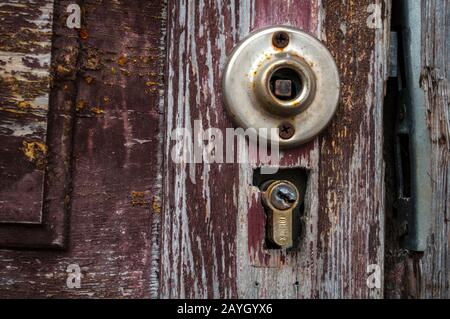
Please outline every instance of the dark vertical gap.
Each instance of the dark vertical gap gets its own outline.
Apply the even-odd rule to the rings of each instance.
[[[398,181],[403,179],[398,175],[403,173],[402,170],[398,170],[396,166],[397,151],[395,146],[397,141],[396,130],[397,119],[399,112],[398,102],[399,100],[399,86],[401,85],[398,77],[391,77],[387,80],[386,89],[386,93],[383,110],[383,132],[384,136],[383,149],[383,156],[385,164],[385,268],[384,285],[386,298],[393,298],[397,297],[396,286],[391,274],[397,262],[394,252],[398,251],[397,224],[398,213],[395,206],[399,188]],[[401,43],[401,22],[399,18],[399,6],[398,1],[393,1],[392,5],[391,24],[391,32],[397,32],[398,43]],[[396,65],[399,66],[398,53],[397,58]],[[401,73],[400,72],[397,67],[397,76]],[[394,62],[392,61],[388,64],[392,65]]]
[[[407,222],[408,212],[410,208],[411,184],[411,159],[409,129],[409,120],[404,99],[404,85],[406,76],[404,64],[403,29],[403,1],[392,1],[391,31],[397,33],[397,77],[390,77],[387,82],[383,113],[384,143],[383,147],[385,167],[385,274],[384,278],[385,298],[408,298],[408,284],[406,276],[407,259],[410,255],[409,251],[402,247],[402,242],[408,230]]]
[[[397,140],[398,138],[397,146],[399,150],[399,157],[401,173],[402,177],[401,186],[399,189],[400,194],[397,194],[403,198],[410,198],[411,194],[411,170],[410,159],[411,161],[410,154],[410,141],[409,134],[402,133],[397,135]]]

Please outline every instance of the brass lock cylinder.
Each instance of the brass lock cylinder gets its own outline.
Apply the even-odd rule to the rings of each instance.
[[[270,241],[282,249],[292,248],[294,239],[293,228],[293,211],[298,206],[300,195],[296,186],[288,181],[282,180],[280,181],[273,181],[268,184],[262,195],[262,199],[267,213],[267,236]]]

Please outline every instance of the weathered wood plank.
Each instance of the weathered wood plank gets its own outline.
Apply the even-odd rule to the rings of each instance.
[[[319,233],[318,244],[320,272],[318,277],[320,297],[330,297],[361,298],[372,297],[379,298],[383,296],[384,244],[384,169],[382,149],[383,137],[382,111],[385,85],[387,74],[390,27],[390,1],[369,1],[347,2],[330,1],[324,4],[323,29],[324,39],[335,57],[341,72],[342,90],[342,102],[335,119],[321,138],[320,144],[319,187]],[[380,286],[370,288],[367,284],[367,278],[375,268],[379,271]]]
[[[176,1],[168,1],[168,75],[167,79],[165,167],[164,211],[162,225],[160,296],[165,298],[170,297],[236,297],[236,227],[238,166],[231,164],[218,165],[176,164],[169,157],[174,143],[171,139],[172,129],[185,128],[192,130],[195,120],[202,120],[202,127],[231,127],[231,123],[225,115],[220,94],[221,81],[220,74],[228,53],[244,32],[248,32],[249,22],[249,8],[240,6],[239,1],[214,1],[210,2]]]
[[[0,222],[38,224],[42,219],[44,176],[44,170],[47,154],[46,140],[48,121],[48,105],[50,85],[50,70],[53,0],[40,0],[38,1],[9,1],[0,3],[0,124],[0,141],[2,146],[0,150]]]
[[[88,0],[83,2],[82,32],[66,28],[66,7],[74,1],[57,1],[55,9],[55,22],[58,48],[54,56],[56,81],[51,106],[68,105],[73,111],[77,110],[73,149],[73,189],[71,198],[70,239],[66,251],[51,252],[41,251],[16,251],[0,250],[0,297],[109,297],[116,298],[147,297],[151,295],[151,278],[157,275],[152,252],[157,245],[159,238],[151,235],[152,228],[156,227],[153,217],[159,214],[160,169],[159,165],[161,141],[159,134],[159,127],[162,117],[159,103],[163,80],[165,7],[163,1],[151,2],[134,0],[117,2]],[[65,271],[70,264],[78,264],[82,270],[81,288],[70,289],[65,285],[69,274]],[[76,85],[67,84],[67,80],[73,77],[77,79]],[[80,46],[80,54],[77,60],[78,42]]]
[[[164,215],[162,223],[161,297],[382,297],[382,287],[370,290],[366,284],[368,265],[375,264],[383,270],[384,222],[382,143],[382,102],[387,58],[390,1],[378,1],[381,22],[375,29],[368,26],[370,1],[355,3],[295,1],[217,1],[183,2],[169,1],[168,42],[168,81],[166,108],[165,192]],[[213,127],[223,129],[232,126],[221,103],[220,77],[226,58],[234,44],[251,31],[275,23],[296,26],[322,38],[335,56],[343,79],[342,103],[336,117],[328,131],[314,141],[297,149],[283,152],[281,167],[301,167],[310,171],[303,223],[302,243],[298,252],[282,253],[272,251],[269,264],[257,264],[261,246],[249,224],[259,208],[257,190],[252,185],[253,166],[246,164],[176,164],[172,162],[171,151],[175,142],[170,140],[173,128],[187,128],[191,134],[195,119],[201,120],[202,128]]]
[[[450,74],[449,70],[450,62],[450,5],[448,1],[433,0],[435,1],[422,1],[422,70],[421,85],[425,91],[426,103],[428,108],[432,145],[432,167],[431,171],[432,185],[432,212],[433,220],[425,254],[416,264],[416,268],[420,270],[416,275],[418,286],[417,297],[424,298],[450,298],[450,227],[449,223],[450,215],[450,86]]]
[[[425,251],[421,253],[410,252],[399,247],[395,231],[390,237],[387,276],[386,282],[389,288],[386,292],[387,298],[450,298],[450,228],[449,224],[450,206],[450,133],[449,83],[450,45],[449,39],[450,21],[450,10],[449,1],[431,0],[421,2],[422,27],[421,78],[421,86],[424,91],[428,113],[423,116],[427,118],[432,142],[430,177],[432,181],[432,217],[430,230]]]
[[[244,298],[303,298],[313,296],[312,283],[316,277],[316,268],[310,259],[315,258],[316,250],[314,246],[317,233],[317,217],[318,163],[319,145],[317,139],[307,144],[297,148],[283,151],[280,160],[280,168],[294,168],[298,167],[308,170],[309,178],[305,198],[305,212],[301,219],[301,240],[297,251],[287,252],[272,250],[267,250],[264,246],[264,232],[262,238],[259,231],[255,235],[256,214],[260,215],[259,222],[265,222],[265,216],[261,213],[262,209],[258,187],[252,186],[253,172],[255,165],[241,165],[239,179],[239,199],[237,244],[238,248],[237,260],[238,274],[238,296]],[[255,16],[250,27],[250,31],[276,24],[293,26],[310,33],[317,37],[320,25],[318,1],[285,1],[281,2],[267,1],[255,1],[251,9]],[[272,10],[276,4],[278,10]],[[258,237],[254,236],[259,233]]]
[[[43,218],[41,223],[30,228],[28,224],[20,223],[6,223],[0,224],[0,248],[32,248],[59,249],[64,248],[66,241],[68,217],[70,202],[70,192],[72,139],[76,85],[75,81],[76,67],[79,51],[79,45],[76,31],[65,28],[65,22],[61,20],[62,27],[58,28],[59,32],[52,35],[52,58],[53,62],[51,100],[46,120],[47,124],[45,135],[47,153],[45,158],[37,158],[42,170],[45,166],[45,176],[43,194],[41,192],[42,209],[36,212]],[[27,202],[23,197],[22,192],[18,191],[13,194],[19,197],[14,199],[14,204],[19,205]],[[8,170],[13,172],[18,171],[16,165],[20,163],[21,157],[15,158]],[[20,16],[22,10],[18,9],[12,16]]]

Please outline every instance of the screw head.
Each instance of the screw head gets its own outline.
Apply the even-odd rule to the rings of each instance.
[[[287,32],[283,31],[277,31],[279,32],[275,32],[272,38],[272,42],[275,47],[282,49],[286,47],[289,43],[289,36]]]
[[[295,129],[293,125],[289,122],[283,122],[279,125],[278,130],[279,128],[279,137],[282,139],[288,139],[292,138],[295,132]]]
[[[273,206],[278,209],[282,210],[286,210],[292,208],[298,200],[298,193],[294,187],[288,183],[282,182],[277,185],[271,190],[270,195],[270,201]]]

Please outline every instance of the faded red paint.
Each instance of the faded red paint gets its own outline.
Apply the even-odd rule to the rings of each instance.
[[[71,204],[70,223],[67,227],[70,237],[66,251],[26,251],[0,250],[0,295],[10,297],[102,297],[123,298],[151,296],[156,288],[150,282],[155,270],[151,263],[158,257],[150,252],[159,241],[151,235],[154,218],[157,214],[160,179],[155,178],[158,174],[159,124],[162,116],[159,107],[159,90],[163,82],[164,51],[160,48],[165,20],[163,2],[128,1],[104,3],[90,0],[82,2],[83,26],[90,36],[81,42],[77,32],[65,26],[66,8],[74,1],[57,1],[55,9],[54,49],[55,83],[51,105],[54,120],[63,121],[64,139],[50,138],[50,148],[56,151],[54,168],[50,173],[58,187],[49,187],[49,196],[56,196],[58,204],[61,199],[59,191],[54,193],[55,189],[69,186],[59,184],[69,172],[64,165],[72,160],[73,191],[70,198],[61,198]],[[85,100],[85,107],[77,111],[73,139],[73,149],[67,150],[58,144],[70,137],[70,127],[64,115],[74,113],[78,100]],[[83,276],[80,289],[66,288],[67,268],[71,263],[81,266]],[[39,237],[33,233],[17,231],[14,238],[22,243],[55,239]],[[48,218],[63,218],[63,214],[50,204]],[[133,205],[133,192],[142,193],[141,205]],[[130,57],[125,65],[120,65],[117,61],[123,55]],[[78,46],[81,54],[77,60]],[[87,75],[93,79],[86,81]]]
[[[83,29],[90,35],[80,42],[77,33],[66,29],[63,18],[68,1],[58,2],[55,36],[55,61],[64,64],[58,75],[63,84],[54,88],[52,107],[62,112],[77,109],[72,153],[52,140],[52,148],[65,150],[62,162],[73,160],[73,186],[69,244],[65,252],[0,251],[0,291],[1,295],[27,297],[40,296],[87,297],[289,297],[293,298],[338,297],[379,297],[384,292],[367,290],[366,267],[369,263],[383,264],[383,208],[382,169],[380,108],[383,95],[385,38],[389,30],[387,24],[377,31],[364,29],[369,0],[351,3],[311,1],[168,1],[168,39],[161,39],[165,25],[162,2],[129,1],[105,7],[92,0],[82,3],[85,14]],[[303,168],[309,171],[308,189],[305,195],[305,213],[302,217],[302,239],[298,252],[267,251],[263,248],[265,215],[258,196],[251,193],[251,167],[237,164],[192,165],[176,164],[171,161],[170,129],[192,125],[195,119],[202,119],[203,127],[227,128],[233,126],[222,105],[220,76],[226,56],[237,42],[249,32],[273,24],[283,24],[297,27],[318,37],[325,35],[327,45],[335,57],[343,79],[342,103],[333,123],[320,137],[298,148],[284,151],[281,166]],[[65,290],[66,267],[72,263],[79,263],[85,276],[82,290]],[[67,166],[56,164],[58,176],[68,177]],[[159,110],[159,89],[165,89],[165,106]],[[49,189],[65,189],[66,183]],[[167,42],[167,53],[159,48]],[[157,156],[163,156],[163,170]],[[30,289],[30,280],[39,282]],[[386,10],[390,1],[382,1]],[[64,237],[58,228],[58,240]],[[162,182],[157,176],[163,171]],[[57,192],[59,202],[62,192]]]
[[[249,254],[252,258],[251,262],[256,266],[264,266],[270,256],[265,249],[264,245],[266,234],[266,215],[263,207],[261,203],[261,193],[258,192],[253,194],[250,205],[248,211],[248,246]]]
[[[47,0],[39,0],[24,6],[21,15],[14,14],[17,9],[14,3],[3,3],[0,15],[2,23],[0,34],[0,49],[3,53],[0,58],[0,208],[0,223],[23,224],[40,224],[42,219],[44,181],[47,152],[46,142],[48,118],[48,102],[50,82],[50,66],[45,55],[51,55],[51,34],[44,31],[52,28],[51,14],[53,1]],[[26,32],[16,32],[21,29],[30,31]]]

